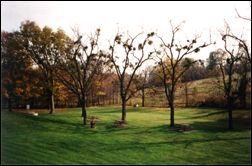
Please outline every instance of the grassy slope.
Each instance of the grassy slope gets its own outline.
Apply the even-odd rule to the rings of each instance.
[[[251,153],[251,138],[250,121],[235,121],[235,131],[226,131],[226,122],[220,119],[227,117],[223,110],[211,109],[177,109],[175,113],[175,123],[186,123],[191,125],[195,130],[187,133],[181,133],[168,130],[169,118],[169,113],[163,109],[153,108],[129,108],[127,115],[128,127],[120,129],[111,127],[113,122],[120,119],[121,114],[119,107],[105,107],[103,108],[89,108],[88,111],[89,116],[95,116],[100,119],[95,129],[91,129],[87,126],[81,125],[80,109],[72,109],[67,112],[55,113],[53,116],[43,112],[39,117],[34,117],[19,113],[10,113],[5,111],[1,111],[2,116],[1,125],[1,163],[4,164],[247,164],[251,163],[250,155]],[[249,115],[248,111],[236,111],[236,116]]]
[[[217,83],[218,80],[215,78],[207,78],[205,79],[198,80],[192,81],[187,83],[188,89],[188,101],[190,106],[199,106],[200,104],[210,100],[210,101],[214,99],[216,103],[220,102],[220,105],[224,105],[225,101],[224,93],[222,88],[223,84],[220,79],[220,84]],[[160,91],[160,92],[152,94],[148,94],[148,92],[153,90],[146,90],[145,99],[145,105],[147,106],[160,107],[165,107],[169,104],[167,104],[167,100],[164,92],[162,92],[162,88],[158,90]],[[175,93],[175,105],[180,107],[184,107],[186,102],[185,89],[185,85],[183,82],[182,84],[178,84]],[[251,98],[251,74],[249,73],[248,75],[249,83],[247,86],[246,102],[249,105]],[[141,94],[140,91],[136,97],[131,98],[128,103],[129,105],[133,106],[133,104],[137,103],[141,105],[142,100],[141,98]],[[233,84],[236,85],[236,83]]]

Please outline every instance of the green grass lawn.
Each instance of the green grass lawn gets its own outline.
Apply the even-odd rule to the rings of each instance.
[[[89,125],[82,126],[81,109],[71,109],[51,115],[47,113],[42,113],[37,117],[28,115],[21,113],[12,113],[5,111],[1,111],[1,164],[251,164],[251,135],[249,111],[238,110],[233,113],[235,118],[234,125],[235,129],[232,131],[227,131],[226,113],[219,109],[193,108],[179,108],[175,110],[175,124],[188,124],[194,129],[189,132],[180,132],[169,130],[169,110],[158,108],[137,108],[129,107],[127,113],[127,118],[128,126],[125,128],[116,128],[112,127],[114,120],[120,120],[121,115],[120,107],[96,107],[88,108],[88,116],[96,116],[99,120],[95,129],[91,129]]]

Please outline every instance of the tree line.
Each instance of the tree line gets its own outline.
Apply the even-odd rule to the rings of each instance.
[[[109,43],[107,49],[101,49],[100,42],[101,29],[97,29],[89,35],[83,36],[76,28],[74,31],[75,36],[71,38],[61,29],[54,31],[48,26],[41,28],[33,21],[25,21],[21,23],[20,31],[10,32],[1,32],[2,76],[2,102],[7,103],[9,111],[12,111],[13,103],[21,103],[30,104],[36,100],[38,105],[40,101],[48,108],[51,115],[55,109],[55,99],[61,102],[78,104],[77,105],[82,107],[83,124],[87,124],[87,113],[86,106],[93,105],[103,97],[109,95],[113,100],[113,105],[115,98],[119,96],[122,110],[122,115],[121,119],[122,123],[126,123],[126,106],[128,101],[138,93],[142,94],[142,106],[144,106],[145,91],[147,89],[155,91],[158,87],[163,87],[165,96],[169,106],[170,112],[170,124],[173,128],[175,124],[174,116],[175,112],[174,103],[174,95],[178,85],[182,82],[185,83],[191,81],[208,77],[212,77],[221,78],[219,83],[223,84],[229,116],[229,129],[233,128],[232,123],[232,116],[233,104],[238,98],[246,106],[246,88],[249,81],[248,72],[250,72],[251,60],[251,56],[246,41],[232,34],[230,28],[227,23],[225,31],[221,32],[224,49],[219,49],[210,53],[206,64],[200,59],[195,59],[187,57],[188,55],[197,54],[200,50],[216,43],[211,41],[200,43],[198,40],[200,36],[195,36],[194,38],[181,41],[177,39],[177,35],[181,30],[184,23],[174,26],[170,20],[171,31],[169,33],[171,36],[170,40],[164,40],[167,38],[154,32],[150,32],[146,34],[143,32],[134,35],[117,32]],[[151,61],[156,63],[154,65],[142,68]]]

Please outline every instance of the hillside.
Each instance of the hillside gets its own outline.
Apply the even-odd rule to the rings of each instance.
[[[206,78],[208,79],[204,79],[188,82],[187,85],[187,94],[188,106],[205,106],[224,107],[225,100],[224,95],[222,82],[216,78]],[[148,106],[167,107],[167,103],[163,88],[158,88],[156,92],[154,92],[151,90],[146,90],[145,105]],[[175,105],[178,106],[182,107],[186,106],[186,94],[185,83],[180,83],[177,87],[175,95]],[[248,109],[249,108],[251,100],[251,76],[249,73],[249,83],[247,87],[247,94],[246,99]],[[139,93],[136,97],[132,98],[128,103],[130,105],[134,105],[132,104],[137,103],[141,105],[141,94]],[[236,81],[235,84],[237,83]]]

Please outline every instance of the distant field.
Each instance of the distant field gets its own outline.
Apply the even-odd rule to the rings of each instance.
[[[223,85],[221,81],[218,85],[218,80],[215,78],[207,78],[205,79],[198,80],[192,81],[187,83],[188,93],[187,91],[188,97],[188,102],[189,106],[201,106],[203,102],[204,103],[209,102],[209,103],[215,101],[215,103],[220,103],[215,106],[219,105],[223,107],[225,102],[224,93],[222,87]],[[145,106],[164,107],[168,105],[164,91],[161,87],[157,92],[153,93],[152,90],[146,90],[145,101]],[[185,87],[185,83],[177,84],[177,88],[175,94],[175,105],[177,106],[184,107],[186,103]],[[247,88],[247,93],[246,97],[247,107],[248,107],[248,109],[251,102],[251,81],[250,72],[248,75],[249,82]],[[137,103],[141,104],[142,100],[141,99],[141,95],[140,92],[137,96],[129,100],[128,104],[132,106],[133,104]],[[210,104],[208,105],[212,106],[214,105]]]
[[[92,107],[88,109],[88,116],[96,116],[99,120],[95,129],[91,129],[89,125],[83,127],[81,116],[81,109],[77,108],[57,112],[52,115],[41,112],[38,117],[32,116],[22,113],[1,111],[1,164],[251,164],[251,146],[250,111],[240,110],[234,111],[234,125],[235,129],[232,131],[227,131],[226,111],[219,109],[196,108],[176,109],[175,114],[175,124],[188,124],[194,129],[189,132],[180,132],[169,130],[169,113],[168,109],[154,108],[137,108],[129,107],[127,114],[128,127],[124,128],[116,128],[112,127],[113,122],[121,117],[120,107]]]

